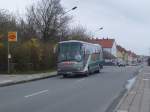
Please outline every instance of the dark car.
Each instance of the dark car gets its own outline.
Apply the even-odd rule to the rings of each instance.
[[[150,66],[150,58],[148,58],[147,63],[148,61],[148,66]]]

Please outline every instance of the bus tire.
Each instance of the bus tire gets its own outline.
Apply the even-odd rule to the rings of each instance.
[[[91,75],[91,71],[89,66],[88,69],[87,76]]]
[[[67,75],[65,74],[63,74],[63,78],[67,78]]]
[[[88,69],[86,73],[83,75],[87,77],[90,75],[90,71],[88,66]]]
[[[89,75],[89,73],[87,72],[83,75],[86,77],[90,76]]]
[[[103,65],[102,64],[100,65],[101,69],[103,69]]]

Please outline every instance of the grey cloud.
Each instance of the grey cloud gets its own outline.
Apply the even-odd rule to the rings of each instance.
[[[74,26],[78,24],[82,24],[83,26],[87,27],[88,30],[93,32],[96,38],[97,37],[106,37],[115,38],[117,42],[123,46],[128,49],[130,49],[140,54],[148,54],[148,48],[150,48],[150,30],[149,32],[150,26],[150,0],[61,0],[62,4],[65,8],[67,10],[71,9],[73,6],[77,5],[78,9],[72,12],[68,13],[68,14],[73,16],[74,18],[72,24],[70,24]],[[32,1],[36,2],[38,0],[14,0],[12,1],[8,0],[4,0],[6,1],[1,1],[0,7],[2,8],[6,8],[12,11],[14,11],[18,8],[20,12],[25,12],[25,7],[31,3],[32,3]],[[104,28],[105,29],[99,32],[95,32],[98,28],[103,26]]]
[[[140,54],[148,54],[147,49],[149,48],[150,38],[149,40],[150,34],[149,30],[150,24],[150,6],[149,8],[150,1],[148,0],[79,0],[78,5],[79,7],[77,11],[71,13],[74,15],[74,25],[78,23],[80,23],[85,26],[90,30],[94,32],[98,27],[103,26],[104,26],[104,30],[100,32],[95,32],[96,37],[105,37],[109,36],[111,38],[115,38],[119,44],[123,45],[126,48],[134,51]],[[69,0],[62,0],[64,5],[67,7],[71,7],[71,5],[75,4],[76,0],[71,1]]]

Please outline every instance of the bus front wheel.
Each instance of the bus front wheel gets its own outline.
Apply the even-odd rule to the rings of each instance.
[[[67,78],[67,75],[65,74],[63,74],[63,78]]]
[[[86,73],[85,74],[86,77],[90,75],[91,73],[89,66],[88,69]]]

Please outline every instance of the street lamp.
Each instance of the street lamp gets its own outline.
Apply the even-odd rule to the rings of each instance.
[[[77,9],[77,6],[76,6],[71,9],[65,12],[61,15],[60,14],[60,18],[66,14],[67,13],[76,9]]]
[[[61,17],[68,13],[69,12],[74,10],[78,8],[79,7],[75,6],[73,8],[63,13],[60,17],[61,20]],[[60,42],[61,40],[61,35],[60,37]]]
[[[100,28],[99,29],[99,30],[103,30],[103,27],[102,27]]]
[[[77,6],[76,6],[71,9],[73,10],[77,9]]]
[[[95,31],[93,37],[95,36],[95,33],[104,29],[105,28],[101,27],[96,30]]]
[[[71,9],[65,12],[60,16],[62,16],[69,12],[74,10],[77,9],[77,6],[76,6]]]
[[[103,27],[98,28],[97,31],[96,29],[94,33],[97,33],[95,32],[103,30]]]

